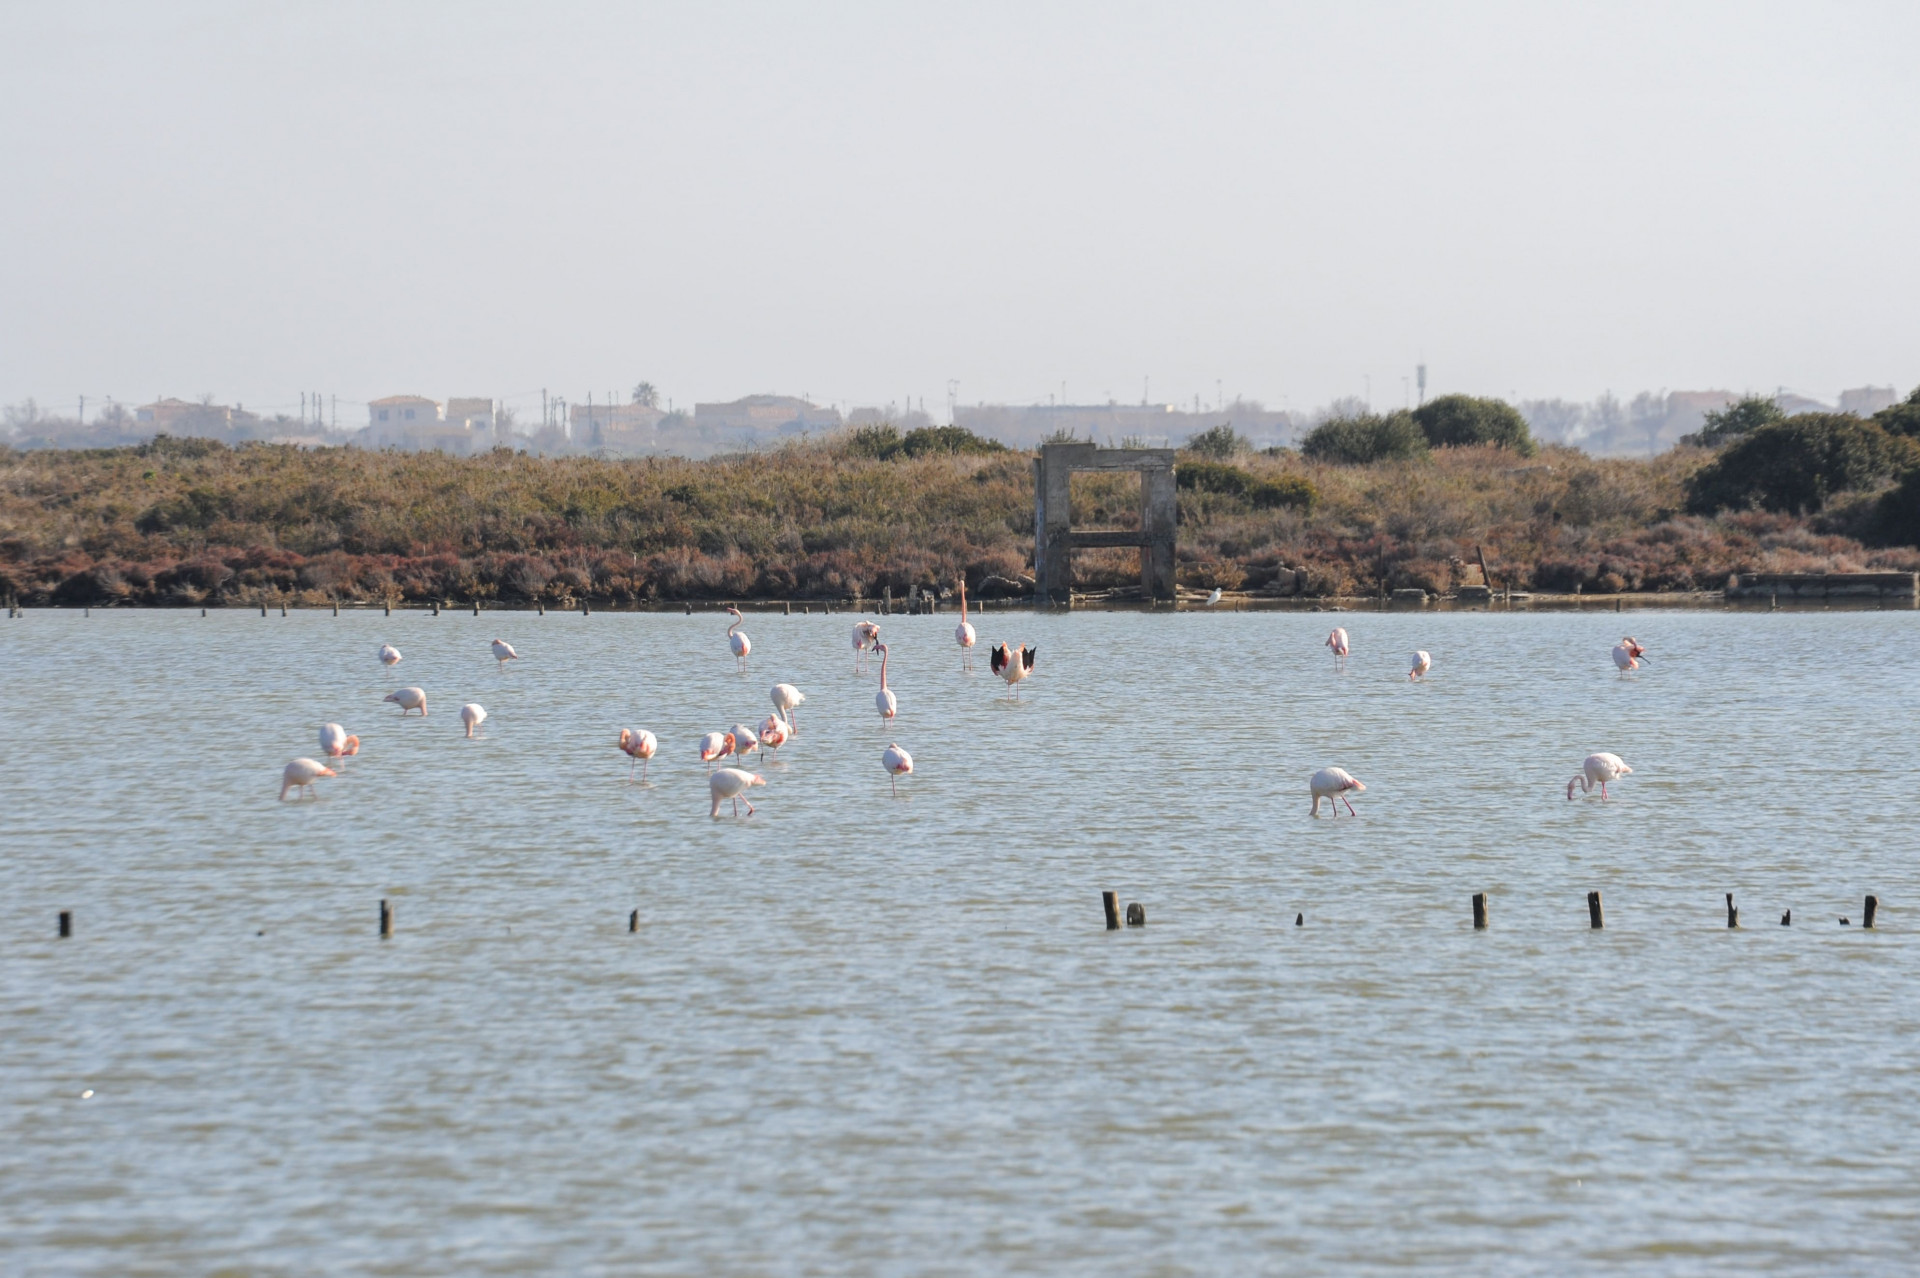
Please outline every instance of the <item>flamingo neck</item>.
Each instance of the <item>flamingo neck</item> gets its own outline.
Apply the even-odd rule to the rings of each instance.
[[[887,660],[888,654],[883,650],[882,681],[882,691],[885,691],[887,686]]]

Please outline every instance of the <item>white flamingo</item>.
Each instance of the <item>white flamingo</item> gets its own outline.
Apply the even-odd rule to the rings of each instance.
[[[1431,659],[1429,653],[1424,650],[1416,650],[1412,655],[1409,676],[1409,680],[1417,680],[1425,676],[1431,668]]]
[[[389,644],[383,644],[379,650],[379,658],[384,667],[391,667],[399,663],[402,659],[402,655],[398,649]]]
[[[279,797],[284,802],[290,789],[297,791],[304,790],[316,798],[318,793],[313,790],[313,784],[318,778],[336,776],[334,771],[315,760],[303,757],[294,760],[287,764],[283,771],[283,783]]]
[[[1624,673],[1637,669],[1641,661],[1649,659],[1645,649],[1633,637],[1625,637],[1612,648],[1612,658],[1620,672]]]
[[[467,703],[460,709],[460,719],[465,728],[465,736],[469,739],[474,738],[478,729],[488,716],[484,708],[477,703]]]
[[[878,647],[880,632],[879,624],[863,620],[855,623],[852,629],[852,642],[855,655],[855,663],[854,670],[856,674],[868,672],[867,653]]]
[[[1617,755],[1606,751],[1588,755],[1583,763],[1581,772],[1569,780],[1567,787],[1567,798],[1572,801],[1575,787],[1579,787],[1583,794],[1590,794],[1597,785],[1603,801],[1608,798],[1606,784],[1634,771]]]
[[[887,685],[888,645],[879,642],[877,649],[882,656],[881,685],[875,696],[875,704],[882,718],[886,720],[892,720],[897,712],[897,698]]]
[[[1338,804],[1345,802],[1350,814],[1357,816],[1345,795],[1349,792],[1363,792],[1366,788],[1364,784],[1341,768],[1331,767],[1317,770],[1310,779],[1310,789],[1312,796],[1311,816],[1317,816],[1320,804],[1323,798],[1327,800],[1333,816],[1337,818]]]
[[[761,723],[758,730],[758,736],[763,756],[770,751],[776,751],[792,737],[792,729],[790,723],[780,717],[778,713],[770,713]]]
[[[655,734],[648,730],[623,728],[620,732],[619,747],[633,761],[630,765],[630,784],[633,779],[635,766],[641,767],[640,778],[644,784],[646,778],[646,764],[656,752],[658,743]]]
[[[973,650],[977,641],[976,629],[968,620],[965,578],[963,576],[959,583],[961,619],[955,630],[955,640],[961,649],[963,661],[962,665],[963,671],[973,670]]]
[[[990,656],[990,666],[992,673],[1002,678],[1008,685],[1007,695],[1011,699],[1014,695],[1016,686],[1030,675],[1034,667],[1038,647],[1024,646],[1016,651],[1009,645],[1004,643],[992,649]]]
[[[770,692],[770,699],[777,713],[786,720],[788,736],[797,734],[797,719],[793,712],[797,705],[805,701],[805,696],[793,684],[781,683],[773,686]]]
[[[335,759],[356,755],[360,747],[360,741],[357,735],[348,735],[341,725],[334,723],[327,723],[319,731],[319,743],[324,755]]]
[[[418,709],[424,718],[428,714],[424,690],[416,686],[398,689],[383,698],[383,702],[393,702],[401,707],[403,718],[411,710]]]
[[[710,775],[709,785],[712,802],[710,816],[718,818],[722,801],[732,800],[734,805],[734,815],[738,817],[738,808],[743,796],[752,786],[762,786],[766,783],[761,776],[739,769],[730,767],[718,769]],[[755,809],[750,800],[746,800],[748,816],[754,815]]]
[[[733,740],[729,734],[718,732],[710,732],[702,736],[698,743],[700,760],[709,764],[711,773],[713,764],[730,753],[733,748]]]
[[[760,741],[753,729],[744,724],[734,724],[728,734],[733,741],[732,754],[737,761],[743,761],[746,753],[760,750]]]
[[[893,742],[883,752],[882,759],[883,765],[889,773],[893,796],[897,798],[897,777],[911,773],[913,769],[913,762],[910,754]]]
[[[736,658],[738,669],[744,672],[747,658],[751,650],[751,644],[747,635],[737,628],[744,622],[742,616],[737,608],[730,606],[726,611],[735,619],[728,628],[727,633],[730,647]]]
[[[1330,633],[1325,645],[1332,651],[1337,670],[1344,669],[1344,664],[1350,652],[1348,632],[1343,627],[1336,627]]]
[[[505,664],[509,661],[517,659],[519,655],[511,645],[499,638],[491,640],[491,649],[497,660],[499,669],[504,670]]]

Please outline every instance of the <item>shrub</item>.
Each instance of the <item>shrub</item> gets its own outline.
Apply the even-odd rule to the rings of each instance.
[[[1687,510],[1700,515],[1755,506],[1775,512],[1818,512],[1836,494],[1865,486],[1903,466],[1914,445],[1890,437],[1880,427],[1847,414],[1809,413],[1758,427],[1740,438],[1687,480]]]
[[[1192,435],[1184,445],[1185,450],[1204,457],[1225,460],[1246,452],[1252,452],[1250,443],[1236,432],[1229,422]]]
[[[1453,447],[1489,444],[1507,448],[1524,456],[1532,456],[1537,450],[1525,421],[1513,407],[1497,399],[1456,394],[1438,397],[1413,411],[1412,417],[1432,447]]]
[[[1907,399],[1875,414],[1873,421],[1891,435],[1920,438],[1920,388],[1916,388]]]
[[[862,427],[854,431],[847,441],[847,451],[852,455],[884,460],[892,458],[902,450],[903,442],[898,430],[889,422],[875,425]]]
[[[1367,415],[1329,419],[1311,431],[1301,443],[1301,453],[1310,460],[1341,465],[1365,465],[1380,461],[1418,459],[1428,452],[1427,438],[1409,413],[1400,411],[1381,416]]]
[[[1309,480],[1299,476],[1284,475],[1271,479],[1264,479],[1238,467],[1210,461],[1189,461],[1175,466],[1176,487],[1196,491],[1241,498],[1257,509],[1294,508],[1309,512],[1318,498],[1318,492]]]
[[[900,449],[908,458],[936,454],[981,455],[1006,452],[1008,447],[997,440],[984,438],[965,428],[953,425],[934,427],[922,427],[909,431],[901,441]]]
[[[1707,412],[1702,430],[1681,440],[1683,444],[1704,447],[1718,447],[1762,427],[1786,420],[1786,416],[1773,400],[1757,396],[1748,396],[1723,409]]]
[[[1920,546],[1920,470],[1908,472],[1897,485],[1881,496],[1875,507],[1868,531],[1873,539],[1882,544]]]

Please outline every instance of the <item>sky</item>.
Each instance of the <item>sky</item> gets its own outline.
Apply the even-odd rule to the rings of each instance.
[[[579,402],[651,380],[678,406],[771,391],[840,404],[963,402],[1213,402],[1242,396],[1298,411],[1343,395],[1397,407],[1419,362],[1429,366],[1429,391],[1578,399],[1650,389],[1793,390],[1829,401],[1846,386],[1920,383],[1920,75],[1920,4],[1894,3],[974,3],[214,3],[0,2],[0,400],[55,408],[177,395],[293,412],[303,390],[338,397],[344,427],[382,394],[482,395],[537,409],[542,390]]]

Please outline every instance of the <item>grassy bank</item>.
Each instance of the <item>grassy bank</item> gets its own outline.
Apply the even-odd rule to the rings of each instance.
[[[161,439],[142,447],[88,451],[0,451],[0,592],[30,604],[203,604],[448,599],[624,605],[685,599],[878,596],[883,588],[950,587],[963,575],[979,594],[1018,594],[1031,581],[1032,499],[1028,453],[869,455],[848,438],[711,461],[543,459],[503,451],[476,458]],[[1687,448],[1647,461],[1603,460],[1551,447],[1528,459],[1495,447],[1437,448],[1430,457],[1350,467],[1260,455],[1190,467],[1199,481],[1179,489],[1181,584],[1334,596],[1415,585],[1439,593],[1478,576],[1470,567],[1480,546],[1502,584],[1547,591],[1678,591],[1718,587],[1729,572],[1920,568],[1920,550],[1863,546],[1857,506],[1841,503],[1812,518],[1752,511],[1709,518],[1684,515],[1684,479],[1711,455]],[[1137,523],[1137,479],[1087,474],[1074,480],[1075,525],[1121,527]],[[1091,589],[1138,582],[1133,550],[1081,552],[1077,582]]]

